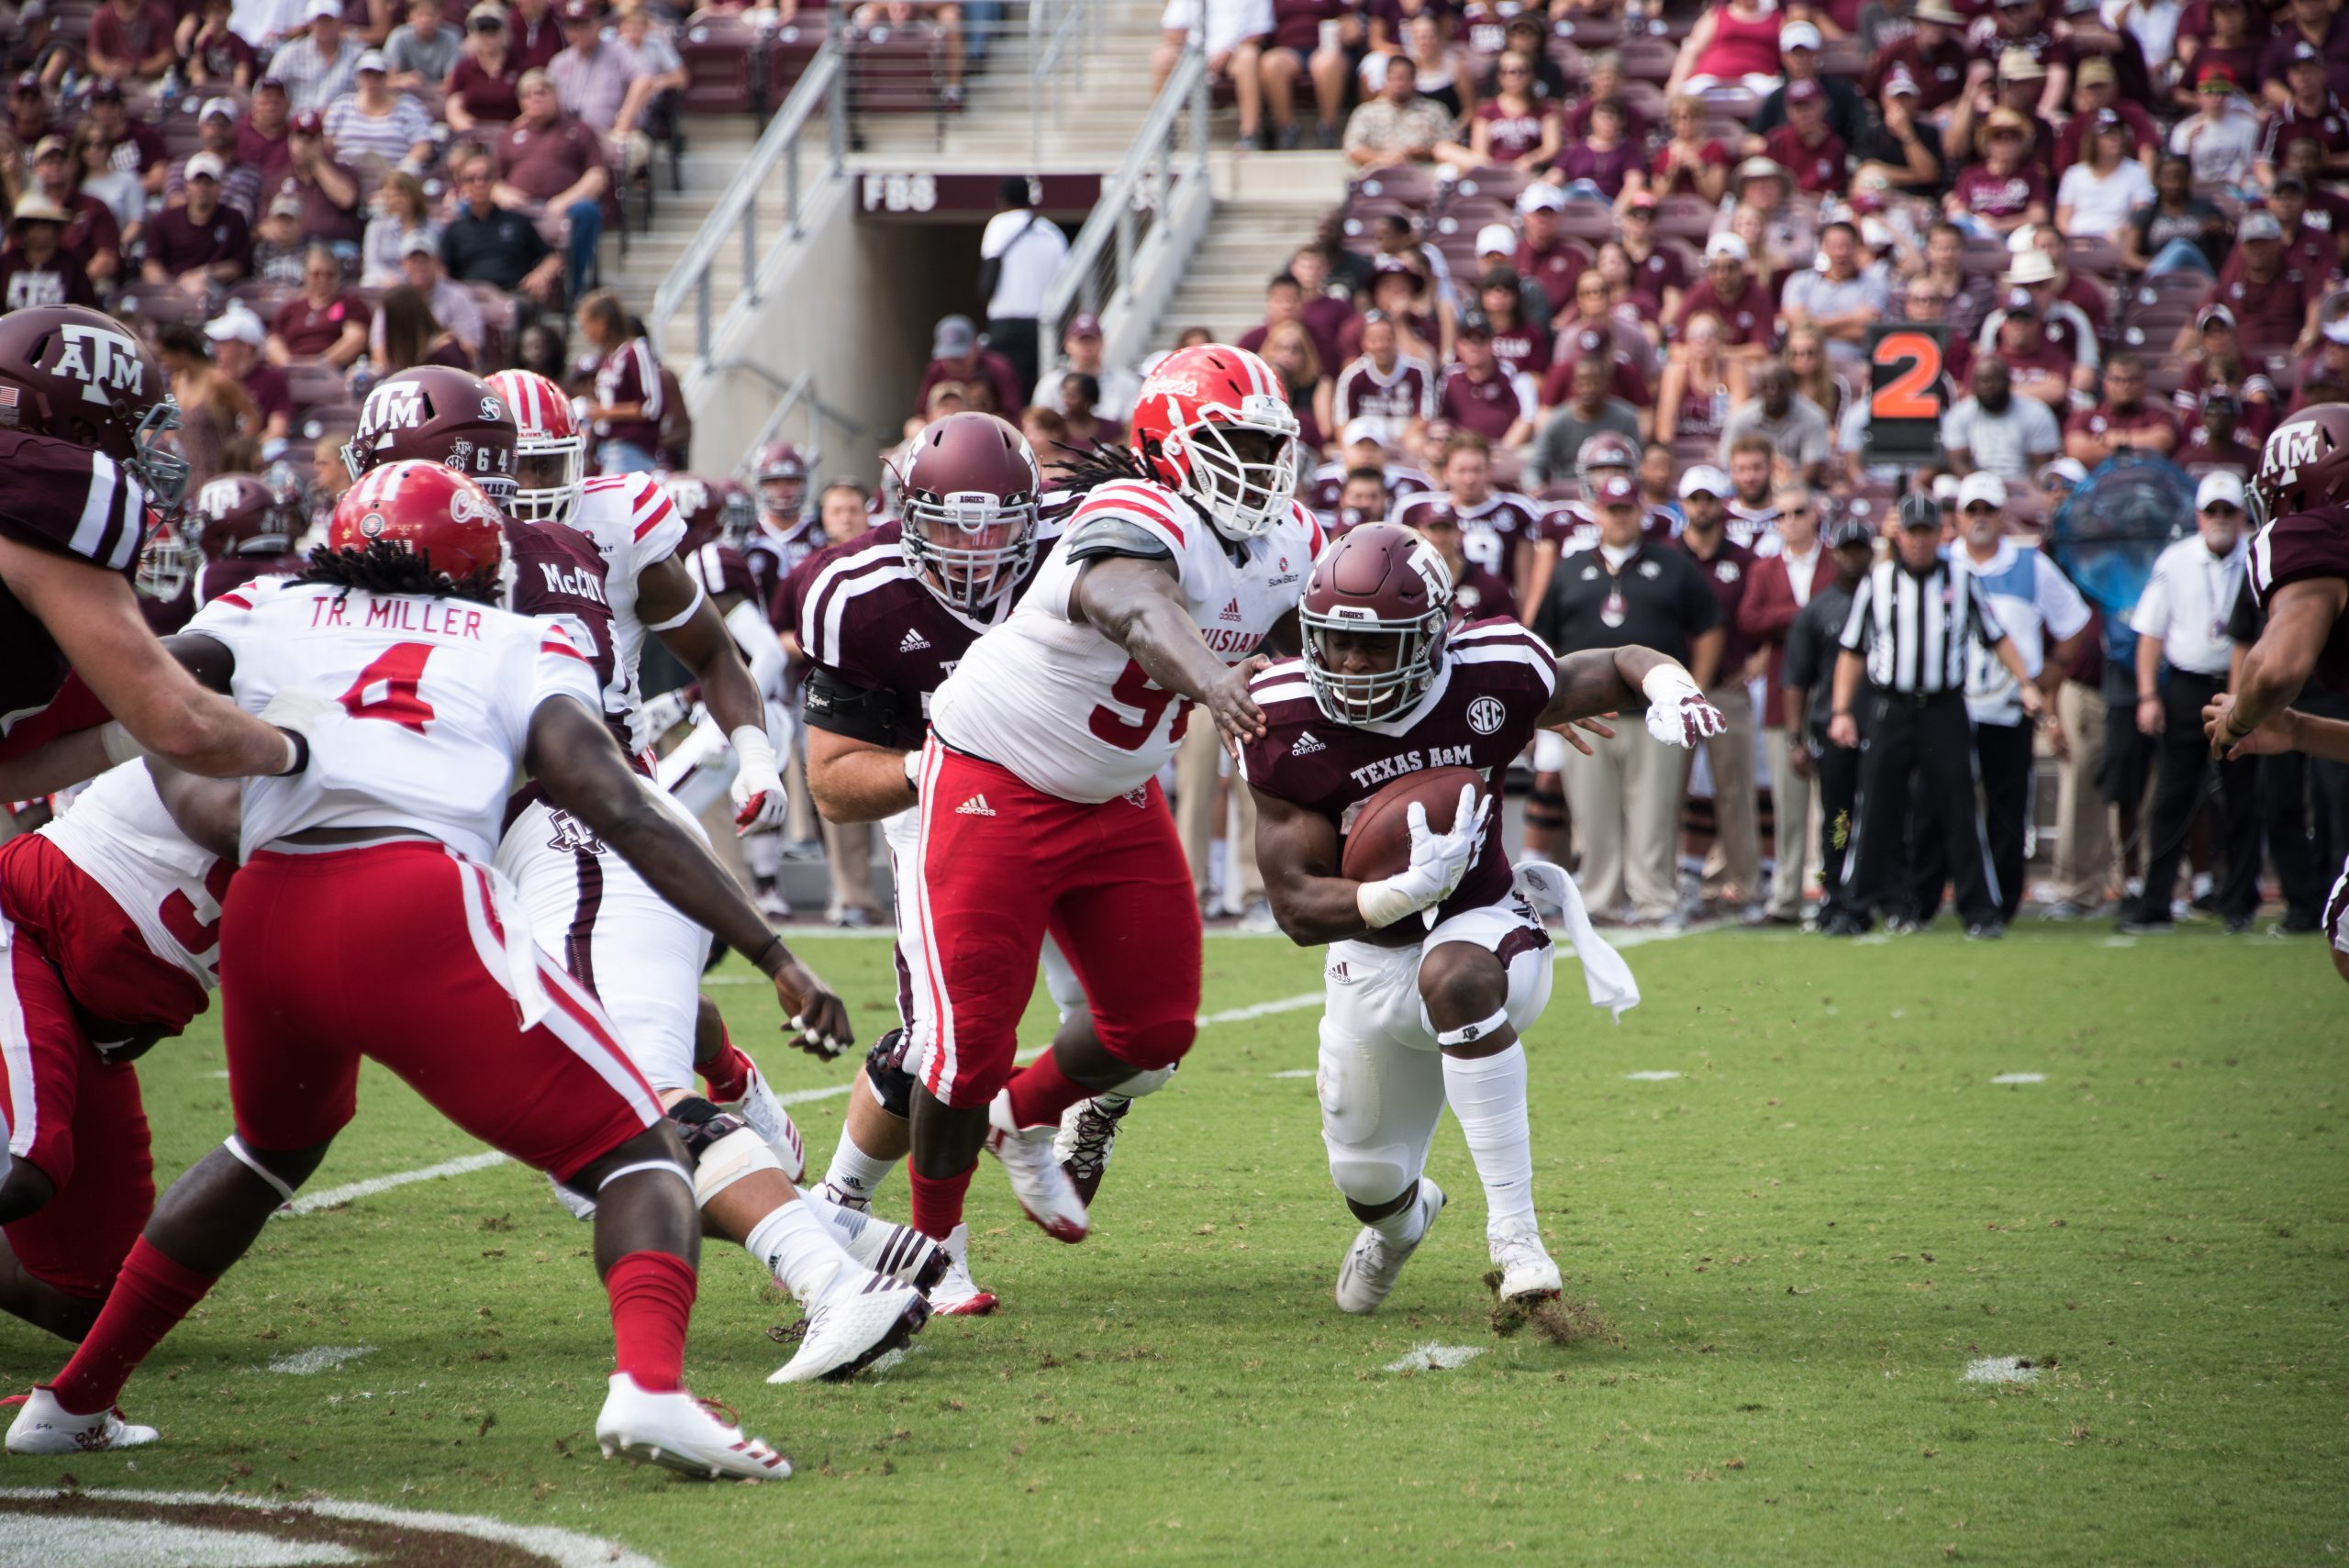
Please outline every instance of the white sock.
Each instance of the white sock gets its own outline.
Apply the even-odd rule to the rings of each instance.
[[[883,1182],[897,1162],[895,1159],[882,1159],[867,1154],[856,1143],[844,1125],[836,1151],[823,1179],[834,1190],[860,1203],[868,1206]]]
[[[783,1205],[753,1227],[743,1245],[803,1305],[829,1282],[838,1267],[857,1268],[815,1208],[805,1199],[796,1199]]]
[[[1526,1100],[1528,1075],[1527,1060],[1520,1041],[1494,1055],[1476,1059],[1442,1058],[1446,1099],[1461,1127],[1486,1195],[1488,1229],[1511,1219],[1533,1223],[1530,1129]]]
[[[1425,1180],[1423,1176],[1413,1190],[1410,1200],[1396,1212],[1368,1224],[1390,1242],[1404,1246],[1414,1245],[1424,1233],[1426,1227]]]

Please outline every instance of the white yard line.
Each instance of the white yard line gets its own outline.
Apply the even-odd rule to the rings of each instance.
[[[1995,1075],[1988,1081],[1994,1085],[2005,1085],[2035,1084],[2046,1082],[2046,1074],[2033,1072],[2013,1072]]]
[[[273,1357],[265,1366],[270,1373],[290,1375],[313,1375],[372,1353],[374,1346],[323,1346]]]
[[[300,1217],[407,1184],[470,1173],[503,1163],[507,1157],[492,1150],[417,1169],[388,1174],[304,1195],[278,1211],[278,1218]]]
[[[1976,1359],[1968,1362],[1960,1380],[1969,1383],[2004,1384],[2032,1383],[2039,1378],[2039,1368],[2026,1358],[2009,1356]]]
[[[1403,1373],[1454,1369],[1485,1353],[1489,1347],[1446,1345],[1431,1342],[1417,1346],[1404,1356],[1388,1364],[1385,1370],[1390,1373]]]

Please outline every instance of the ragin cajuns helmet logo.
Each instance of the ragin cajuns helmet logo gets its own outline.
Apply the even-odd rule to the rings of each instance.
[[[143,395],[144,368],[137,343],[123,332],[83,325],[64,325],[59,330],[61,351],[52,373],[61,377],[72,377],[83,383],[83,400],[104,405],[111,402],[110,392],[127,392],[135,396]]]
[[[469,488],[460,487],[452,492],[450,504],[451,520],[462,524],[478,521],[495,526],[500,520],[500,516],[494,505],[487,503],[484,498]]]

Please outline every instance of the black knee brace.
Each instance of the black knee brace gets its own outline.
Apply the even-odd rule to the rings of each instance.
[[[866,1076],[880,1105],[888,1114],[900,1118],[908,1118],[915,1078],[902,1064],[907,1043],[903,1029],[896,1029],[882,1035],[869,1050],[865,1065]]]
[[[740,1117],[721,1111],[708,1100],[690,1095],[669,1106],[664,1114],[674,1123],[689,1153],[697,1163],[711,1146],[748,1125]]]

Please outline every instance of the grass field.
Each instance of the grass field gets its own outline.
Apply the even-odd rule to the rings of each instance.
[[[710,1488],[597,1460],[591,1431],[609,1345],[586,1237],[529,1174],[509,1164],[413,1184],[281,1223],[126,1392],[126,1408],[165,1438],[136,1454],[4,1462],[0,1482],[353,1498],[586,1531],[669,1565],[1149,1562],[1265,1564],[1486,1559],[1617,1563],[2301,1564],[2349,1552],[2349,1169],[2343,1162],[2349,997],[2314,944],[2192,932],[2139,942],[2028,924],[1994,947],[1935,934],[1856,947],[1769,932],[1702,934],[1631,951],[1647,1000],[1615,1028],[1585,1005],[1571,959],[1531,1046],[1537,1205],[1571,1292],[1596,1304],[1614,1339],[1563,1348],[1487,1325],[1481,1195],[1454,1128],[1439,1134],[1433,1170],[1454,1201],[1376,1318],[1338,1315],[1329,1293],[1353,1228],[1329,1184],[1317,1130],[1312,1006],[1212,1023],[1174,1083],[1130,1118],[1084,1246],[1058,1247],[1019,1220],[991,1163],[973,1189],[981,1277],[1006,1303],[993,1319],[937,1321],[879,1382],[788,1392],[763,1382],[785,1353],[762,1330],[791,1318],[736,1249],[707,1251],[689,1374],[795,1457],[801,1474],[783,1486]],[[372,1069],[360,1114],[312,1190],[458,1158],[477,1149]],[[162,1168],[175,1172],[228,1129],[217,1031],[211,1019],[143,1064]],[[1206,1007],[1212,1015],[1316,992],[1319,957],[1270,940],[1210,940]],[[771,1047],[773,1006],[737,962],[714,978],[733,1029],[786,1092],[844,1083],[848,1073]],[[809,944],[870,1029],[889,996],[882,940]],[[21,1386],[60,1362],[55,1343],[0,1323],[0,1378]],[[1424,1343],[1490,1348],[1456,1370],[1391,1373],[1388,1365]],[[841,1099],[796,1106],[818,1172],[838,1136]],[[368,1352],[310,1376],[271,1373],[270,1362],[330,1346]],[[2035,1362],[2028,1385],[1963,1382],[1969,1362],[2003,1356]],[[880,1207],[903,1214],[901,1175]]]

